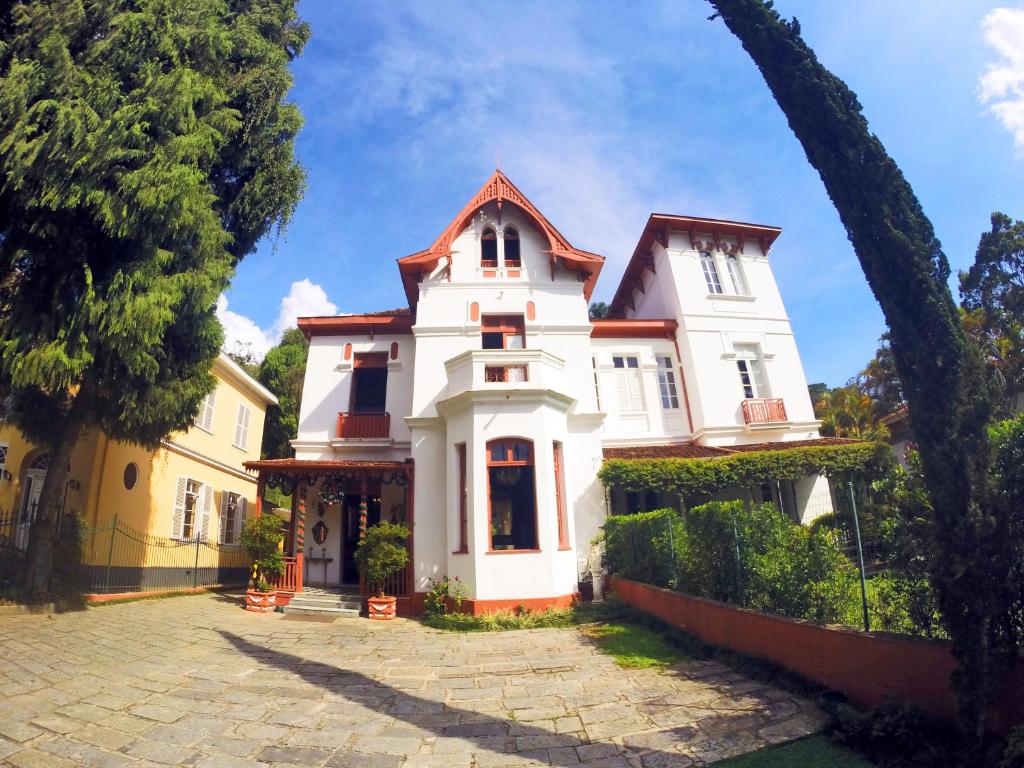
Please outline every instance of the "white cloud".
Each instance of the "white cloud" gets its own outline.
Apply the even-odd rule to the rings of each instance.
[[[245,355],[250,354],[258,360],[262,359],[270,348],[277,344],[284,332],[295,325],[299,316],[336,315],[339,308],[329,300],[323,288],[307,279],[292,283],[289,293],[282,298],[278,315],[273,325],[266,329],[262,328],[249,317],[229,310],[227,297],[222,294],[217,303],[216,313],[225,331],[224,351]]]
[[[983,37],[987,46],[1000,56],[1001,61],[991,64],[979,81],[978,97],[981,103],[988,105],[989,110],[1013,136],[1019,154],[1024,155],[1024,6],[1014,8],[1008,7],[997,8],[986,15],[982,22]]]

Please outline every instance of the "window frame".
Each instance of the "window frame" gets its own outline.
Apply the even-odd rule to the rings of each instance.
[[[484,347],[484,334],[502,334],[502,345],[501,350],[509,351],[526,349],[525,315],[519,314],[483,314],[481,318],[481,349],[500,349],[494,347]],[[520,338],[520,346],[509,346],[509,338]]]
[[[675,379],[675,371],[673,361],[669,355],[657,355],[658,369],[659,392],[663,410],[678,410],[680,406],[678,391]]]
[[[498,244],[498,240],[497,233],[494,228],[489,225],[482,230],[480,240],[481,246],[479,264],[480,268],[496,269],[499,263]],[[493,243],[494,255],[492,259],[485,256],[484,242]]]
[[[6,469],[7,460],[10,448],[10,444],[6,442],[0,442],[0,477],[2,477],[3,473]]]
[[[467,484],[468,480],[467,451],[467,444],[463,442],[455,445],[458,459],[459,507],[459,538],[458,547],[452,554],[469,554],[468,537],[468,491]]]
[[[771,389],[768,379],[767,372],[759,345],[755,344],[734,344],[736,366],[740,377],[740,384],[744,399],[763,399],[771,397]],[[751,394],[746,394],[749,388]]]
[[[487,554],[535,554],[541,552],[537,492],[537,476],[535,460],[535,447],[533,441],[523,437],[513,436],[505,436],[486,441],[485,452],[487,483],[488,522],[487,529],[488,545]],[[491,469],[495,467],[517,467],[530,467],[532,478],[533,533],[533,547],[520,549],[495,549],[493,538],[493,506],[491,476]],[[504,458],[496,461],[492,459],[492,446],[505,443],[506,447]],[[527,458],[515,458],[517,446],[526,446]]]
[[[713,253],[709,251],[700,251],[699,256],[706,285],[709,295],[720,295],[724,294],[720,274],[717,267],[717,261]]]
[[[240,536],[247,514],[247,497],[242,493],[225,489],[221,491],[221,502],[219,528],[219,544],[226,546],[240,546]],[[235,507],[234,519],[229,530],[227,512],[232,495],[234,497]],[[226,540],[230,529],[231,541]]]
[[[558,532],[558,551],[565,551],[571,549],[566,502],[563,445],[560,441],[553,441],[552,445],[553,453],[554,480],[555,488],[556,515]]]
[[[735,295],[747,297],[751,295],[744,271],[738,255],[734,253],[730,253],[725,256],[726,267]]]
[[[518,269],[522,267],[521,239],[518,228],[510,224],[502,230],[502,258],[503,266],[507,268]],[[509,260],[508,247],[510,240],[515,242],[516,255],[513,261]],[[510,231],[513,236],[509,236]]]

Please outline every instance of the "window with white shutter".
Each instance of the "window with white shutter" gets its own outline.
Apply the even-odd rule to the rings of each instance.
[[[755,344],[734,344],[737,367],[743,392],[745,398],[762,398],[771,396],[767,382],[762,359],[759,353],[759,347]]]
[[[246,446],[251,412],[249,408],[243,404],[239,404],[237,413],[234,446],[244,450]]]
[[[213,506],[213,486],[202,484],[201,510],[198,527],[197,535],[203,541],[209,541],[209,527],[210,517]]]
[[[0,444],[0,475],[2,475],[3,471],[6,467],[7,455],[8,455],[9,445],[7,444]]]
[[[177,480],[174,513],[172,523],[172,537],[182,539],[193,539],[201,529],[203,508],[206,501],[203,491],[204,485],[198,481],[180,476]]]
[[[194,424],[201,429],[207,432],[212,432],[216,395],[216,390],[212,390],[200,403]]]
[[[709,252],[701,252],[700,257],[701,264],[709,294],[722,294],[723,291],[715,259],[714,255]]]
[[[620,412],[635,412],[644,410],[644,402],[642,380],[637,356],[613,356],[613,366],[615,373],[618,397],[618,404]]]
[[[741,296],[747,296],[749,292],[743,272],[742,266],[736,254],[730,254],[726,256],[726,264],[730,278],[734,294]]]
[[[228,491],[223,491],[221,497],[220,522],[220,543],[228,545],[237,544],[244,517],[246,499],[240,494]]]

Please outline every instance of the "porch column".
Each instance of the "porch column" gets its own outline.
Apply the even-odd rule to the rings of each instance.
[[[406,571],[406,593],[410,599],[414,597],[415,573],[414,550],[414,537],[412,533],[414,526],[414,469],[411,464],[405,471],[406,481],[406,518],[405,523],[411,533],[407,541],[407,548],[409,556],[409,560]]]
[[[296,529],[299,513],[299,482],[295,481],[292,486],[291,491],[291,517],[289,522],[288,535],[286,543],[286,552],[292,556],[297,555],[296,542]]]
[[[304,576],[304,539],[306,504],[307,482],[303,480],[298,484],[296,497],[298,497],[297,508],[298,515],[295,527],[294,554],[296,561],[296,592],[302,592]],[[293,495],[293,505],[296,499]]]
[[[261,516],[263,497],[265,490],[265,479],[262,470],[259,470],[257,477],[256,498],[254,508],[254,516],[257,517]]]
[[[364,541],[367,528],[367,507],[368,483],[365,473],[360,477],[360,494],[359,513],[360,541]]]

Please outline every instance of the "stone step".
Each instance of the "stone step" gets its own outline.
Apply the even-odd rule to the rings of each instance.
[[[339,617],[360,617],[360,609],[357,607],[322,607],[298,604],[293,600],[286,606],[281,609],[283,613],[311,614],[322,615],[335,615]]]
[[[340,605],[345,607],[352,606],[361,606],[364,600],[357,596],[308,597],[300,593],[291,598],[291,604],[301,604],[313,606],[333,606]]]

